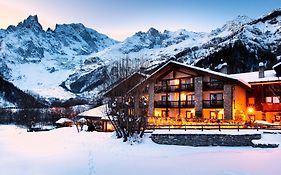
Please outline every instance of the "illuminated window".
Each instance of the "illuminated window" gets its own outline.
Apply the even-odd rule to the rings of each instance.
[[[253,98],[248,98],[248,101],[249,105],[254,105],[255,103],[255,99]]]
[[[266,103],[280,103],[280,101],[278,97],[266,97]]]
[[[194,114],[193,111],[186,111],[186,119],[189,119],[194,118]]]
[[[161,112],[161,117],[169,117],[169,111],[163,110]]]
[[[187,95],[186,98],[187,101],[194,101],[195,97],[194,94],[190,94],[192,95]]]
[[[161,101],[170,101],[170,95],[164,95],[162,96],[161,97]]]

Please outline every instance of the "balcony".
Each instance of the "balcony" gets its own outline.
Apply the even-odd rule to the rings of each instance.
[[[177,108],[179,106],[178,103],[179,105],[178,101],[155,101],[154,103],[154,107],[157,108]]]
[[[155,86],[154,89],[155,93],[167,92],[167,86]]]
[[[177,101],[155,101],[154,103],[154,107],[157,108],[180,108],[178,107],[185,108],[194,108],[194,101],[179,101],[181,102]]]
[[[168,92],[172,92],[187,91],[192,91],[190,92],[194,91],[194,84],[182,84],[180,85],[169,85],[155,86],[155,93]]]
[[[181,108],[194,108],[195,106],[195,101],[193,100],[189,100],[191,101],[181,101]]]
[[[224,85],[223,82],[203,82],[203,90],[223,90],[224,89]]]
[[[190,92],[194,91],[194,84],[192,83],[188,84],[181,84],[180,88],[182,88],[179,90],[186,91],[190,91]]]
[[[223,108],[224,106],[224,101],[222,100],[203,100],[203,108]]]
[[[262,103],[262,111],[265,112],[280,112],[281,110],[281,104],[279,103]]]
[[[166,85],[162,86],[155,86],[155,93],[168,92],[178,92],[180,88],[179,87],[181,86],[177,85],[170,85],[164,86]]]

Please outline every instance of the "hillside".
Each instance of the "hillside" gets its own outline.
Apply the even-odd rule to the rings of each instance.
[[[84,62],[86,63],[83,67],[68,78],[65,82],[67,90],[81,93],[90,89],[94,89],[98,85],[94,82],[100,80],[104,84],[110,80],[105,81],[104,75],[98,80],[93,81],[86,81],[88,76],[94,77],[101,72],[97,70],[102,70],[106,69],[109,77],[114,77],[114,73],[118,66],[124,59],[129,60],[131,69],[137,70],[141,66],[149,70],[154,68],[170,59],[201,67],[218,71],[221,64],[228,63],[228,73],[237,73],[257,70],[259,62],[264,62],[268,70],[281,59],[281,9],[277,9],[269,14],[254,20],[244,16],[238,16],[237,18],[214,30],[209,33],[204,33],[190,32],[183,29],[174,32],[168,31],[160,32],[153,28],[150,29],[146,32],[139,32],[120,43],[111,46],[99,52],[93,54]],[[86,82],[81,84],[78,87],[73,84],[79,82]]]
[[[154,28],[150,28],[147,32],[138,32],[121,42],[118,42],[92,29],[87,28],[82,24],[58,24],[54,30],[49,29],[45,32],[38,21],[37,16],[31,16],[16,26],[10,26],[6,29],[0,29],[0,74],[5,80],[14,84],[18,89],[39,95],[46,99],[51,99],[55,98],[65,100],[79,97],[93,99],[103,90],[119,79],[143,67],[148,71],[154,69],[165,62],[171,59],[197,66],[218,71],[221,64],[228,63],[228,73],[237,73],[257,70],[258,62],[264,62],[268,70],[281,59],[281,9],[277,9],[268,14],[256,19],[251,19],[245,16],[239,16],[235,19],[216,29],[208,33],[194,32],[183,29],[176,31],[166,31],[161,32]],[[127,72],[123,70],[126,66],[130,68]]]

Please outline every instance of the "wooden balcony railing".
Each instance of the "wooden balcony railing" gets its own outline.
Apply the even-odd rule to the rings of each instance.
[[[177,101],[155,101],[154,103],[154,107],[157,108],[178,108],[179,106],[179,102]]]
[[[180,88],[181,88],[182,91],[190,91],[190,92],[194,91],[194,84],[192,83],[188,84],[181,84]]]
[[[194,91],[194,84],[190,83],[192,84],[187,84],[173,85],[169,85],[155,86],[155,93],[168,92],[173,92],[186,91],[190,91],[190,92]]]
[[[181,107],[184,108],[194,108],[195,106],[195,101],[193,100],[190,100],[186,101],[181,101]]]
[[[185,108],[194,108],[194,101],[155,101],[154,103],[154,107],[157,108],[180,108],[178,107]]]
[[[224,101],[222,100],[203,100],[203,108],[223,108],[224,106]]]
[[[203,90],[223,90],[224,89],[224,85],[223,82],[203,82]]]

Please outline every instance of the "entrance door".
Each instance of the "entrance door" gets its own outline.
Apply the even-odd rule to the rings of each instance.
[[[192,115],[194,114],[190,112],[192,111],[186,111],[186,119],[189,120],[187,119],[191,119],[195,116]]]

